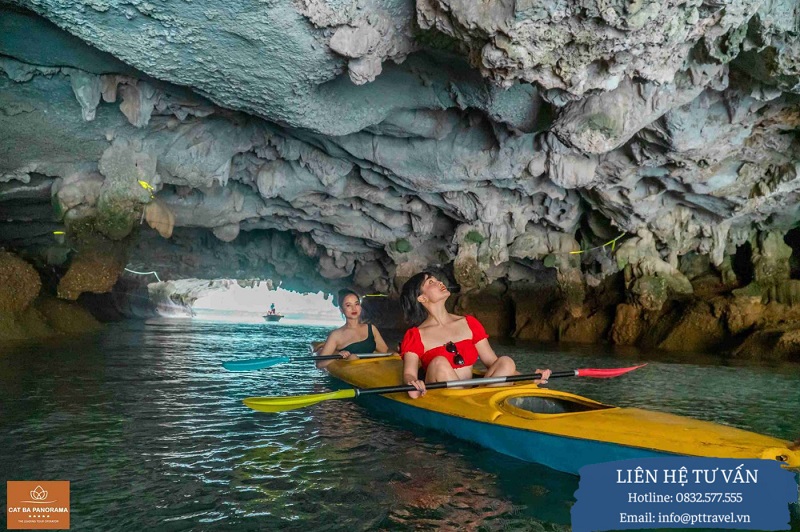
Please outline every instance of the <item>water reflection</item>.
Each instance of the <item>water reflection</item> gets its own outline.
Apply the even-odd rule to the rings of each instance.
[[[202,322],[186,320],[157,320],[150,323],[118,323],[92,339],[17,345],[0,357],[0,449],[0,476],[10,479],[43,478],[72,480],[74,530],[129,530],[133,528],[167,530],[448,530],[567,529],[578,479],[534,464],[528,464],[377,413],[355,402],[330,401],[302,410],[267,416],[247,410],[239,400],[250,395],[295,395],[331,389],[335,382],[303,361],[284,364],[268,371],[233,373],[221,371],[222,360],[305,354],[309,341],[324,337],[329,328]],[[727,367],[696,359],[678,364],[627,351],[623,356],[599,348],[561,349],[498,342],[498,352],[515,356],[521,369],[620,366],[647,359],[651,365],[624,378],[611,380],[563,379],[552,386],[605,402],[675,412],[792,439],[800,435],[800,372],[797,368]]]

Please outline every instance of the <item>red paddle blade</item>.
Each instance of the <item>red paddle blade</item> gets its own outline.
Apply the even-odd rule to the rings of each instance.
[[[580,377],[609,378],[616,377],[631,371],[638,369],[647,365],[648,364],[643,364],[624,368],[610,368],[604,369],[588,368],[584,368],[576,370],[576,376]]]

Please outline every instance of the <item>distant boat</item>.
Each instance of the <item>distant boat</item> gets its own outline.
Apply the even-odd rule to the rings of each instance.
[[[278,314],[265,314],[267,315],[263,315],[263,317],[266,321],[271,322],[277,322],[282,318],[285,316]]]

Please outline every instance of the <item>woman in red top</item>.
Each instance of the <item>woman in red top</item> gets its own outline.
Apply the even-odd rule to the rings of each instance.
[[[401,343],[400,353],[404,361],[404,381],[418,390],[408,394],[414,399],[426,393],[425,383],[470,379],[474,363],[480,359],[487,368],[486,377],[510,376],[516,374],[516,365],[510,357],[496,355],[489,343],[487,334],[478,320],[471,316],[460,316],[448,313],[444,305],[450,293],[445,284],[439,281],[432,272],[422,272],[410,278],[404,285],[401,292],[401,301],[406,320],[413,326],[406,333]],[[536,369],[536,373],[542,373],[541,383],[546,383],[552,371]],[[420,364],[425,371],[425,380],[419,380],[418,373]]]

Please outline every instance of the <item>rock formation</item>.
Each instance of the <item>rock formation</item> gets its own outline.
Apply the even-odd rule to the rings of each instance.
[[[790,0],[725,0],[710,2],[501,2],[368,0],[275,2],[120,3],[109,1],[1,0],[0,11],[0,244],[62,274],[58,295],[74,299],[82,293],[108,291],[126,270],[155,271],[164,279],[196,278],[270,279],[302,291],[347,285],[394,295],[403,280],[424,267],[443,267],[463,289],[461,308],[497,302],[496,332],[511,331],[522,337],[681,347],[682,330],[706,331],[695,347],[737,346],[756,329],[788,353],[796,343],[790,333],[770,337],[766,330],[789,331],[800,290],[793,266],[798,250],[798,128],[800,124],[800,7]],[[763,321],[771,304],[784,309],[781,319]]]
[[[84,309],[72,303],[59,300],[40,293],[42,284],[39,274],[30,264],[15,254],[0,251],[0,341],[17,340],[48,337],[55,335],[84,333],[97,330],[99,323]]]

